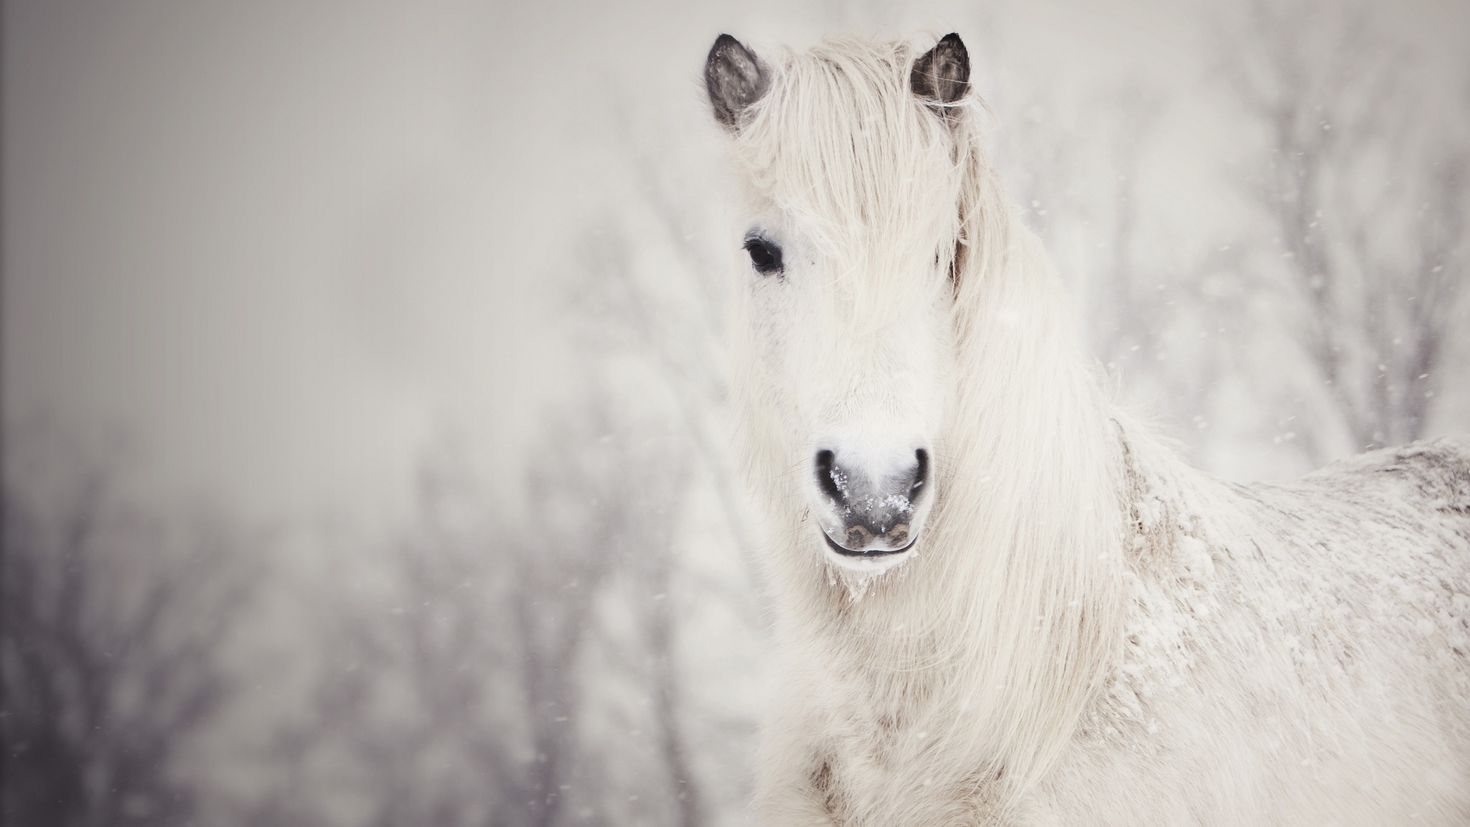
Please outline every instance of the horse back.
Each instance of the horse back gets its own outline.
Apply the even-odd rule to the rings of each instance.
[[[1451,569],[1466,570],[1470,563],[1463,553],[1470,549],[1470,437],[1448,437],[1378,450],[1333,463],[1288,485],[1258,487],[1250,496],[1272,513],[1265,523],[1280,529],[1283,535],[1310,544],[1345,543],[1351,546],[1378,546],[1386,558],[1394,558],[1393,545],[1402,545],[1405,554],[1414,548],[1462,552],[1459,560],[1444,559]]]
[[[1304,478],[1303,482],[1342,489],[1351,494],[1398,495],[1403,504],[1453,519],[1470,520],[1470,435],[1423,441],[1367,453],[1332,464]]]

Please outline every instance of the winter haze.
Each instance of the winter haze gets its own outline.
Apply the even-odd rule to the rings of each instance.
[[[958,30],[969,44],[995,154],[1009,188],[1087,308],[1090,341],[1120,390],[1207,469],[1238,479],[1285,478],[1366,448],[1470,429],[1470,289],[1465,289],[1470,211],[1470,6],[1421,0],[1382,10],[1365,4],[1043,3],[521,3],[50,3],[4,4],[3,67],[4,752],[2,821],[18,824],[742,824],[764,675],[765,623],[753,556],[766,550],[730,449],[723,326],[741,234],[721,134],[709,113],[699,75],[711,41],[727,30],[771,57],[842,32],[923,40]]]

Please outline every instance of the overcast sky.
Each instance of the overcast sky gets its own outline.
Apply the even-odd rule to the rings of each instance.
[[[68,433],[126,437],[130,484],[150,497],[212,499],[255,519],[374,513],[402,502],[415,458],[444,430],[456,432],[489,466],[513,466],[542,399],[577,372],[560,321],[571,237],[635,195],[615,132],[669,143],[668,163],[688,165],[688,185],[725,197],[719,137],[704,108],[698,76],[710,41],[726,29],[761,47],[806,44],[829,30],[899,35],[958,30],[971,42],[996,44],[980,61],[996,70],[979,81],[983,95],[1000,96],[1047,76],[1062,100],[1113,79],[1142,80],[1173,93],[1201,86],[1212,70],[1206,35],[1209,7],[1149,0],[1116,4],[840,3],[640,4],[176,3],[134,1],[102,4],[7,2],[4,24],[4,410],[11,437],[52,422]],[[1208,180],[1237,142],[1227,104],[1187,95],[1166,122],[1148,196],[1166,210],[1211,211]],[[1394,19],[1432,66],[1460,65],[1466,4],[1422,2]]]

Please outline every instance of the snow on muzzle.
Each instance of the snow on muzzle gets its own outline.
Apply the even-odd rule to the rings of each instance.
[[[930,476],[928,451],[918,447],[898,462],[860,462],[829,449],[817,450],[814,460],[814,471],[822,507],[816,510],[817,520],[829,548],[838,554],[853,557],[870,557],[895,554],[908,550],[917,539]]]

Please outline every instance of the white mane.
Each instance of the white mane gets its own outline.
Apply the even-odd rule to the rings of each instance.
[[[1327,802],[1342,821],[1402,815],[1396,803],[1376,811],[1337,791],[1349,778],[1331,778],[1320,795],[1295,774],[1321,744],[1289,733],[1269,759],[1244,750],[1220,710],[1266,716],[1252,705],[1275,698],[1296,715],[1320,701],[1323,726],[1357,727],[1394,703],[1355,697],[1348,685],[1282,670],[1253,677],[1249,665],[1221,661],[1232,639],[1285,647],[1270,634],[1301,631],[1252,605],[1306,585],[1282,574],[1332,581],[1329,563],[1298,552],[1299,534],[1335,537],[1308,512],[1295,527],[1255,513],[1260,503],[1187,468],[1103,396],[1095,368],[1082,352],[1076,315],[1036,238],[1019,221],[982,153],[975,111],[948,120],[921,116],[908,83],[915,55],[907,45],[838,40],[783,60],[735,137],[736,156],[758,206],[798,215],[826,251],[848,251],[877,236],[887,243],[861,266],[898,274],[885,260],[955,256],[951,333],[957,375],[946,377],[945,424],[935,443],[940,497],[915,559],[869,583],[833,570],[807,547],[813,534],[782,439],[784,410],[763,392],[764,370],[749,353],[738,384],[752,481],[777,524],[767,563],[775,594],[787,705],[773,719],[761,764],[762,812],[771,823],[916,824],[1096,818],[1103,823],[1137,823],[1163,812],[1195,822],[1305,811],[1301,802]],[[1460,514],[1459,535],[1443,532],[1435,555],[1453,588],[1436,620],[1447,636],[1470,625],[1470,520]],[[1470,818],[1470,763],[1464,731],[1424,748],[1444,761],[1460,792],[1424,803],[1425,820]],[[1412,678],[1432,696],[1470,685],[1464,657],[1441,675],[1369,675],[1378,689]],[[878,275],[852,301],[871,314],[921,288]],[[1336,772],[1420,771],[1396,751],[1386,765],[1347,749]],[[1168,787],[1196,783],[1164,768],[1169,760],[1222,773],[1204,793]],[[1428,564],[1412,551],[1365,551],[1399,577]],[[1387,653],[1401,642],[1385,634],[1384,651],[1362,656],[1372,668],[1413,668],[1421,659]],[[1398,751],[1422,733],[1414,727],[1379,737],[1378,748]],[[1265,790],[1257,776],[1265,766],[1304,792]],[[1227,751],[1204,762],[1168,753],[1205,745]],[[1442,721],[1468,727],[1464,699],[1451,703]],[[1223,694],[1191,718],[1192,690]],[[1280,563],[1256,562],[1263,543]],[[1260,731],[1261,720],[1245,720],[1241,731]]]

